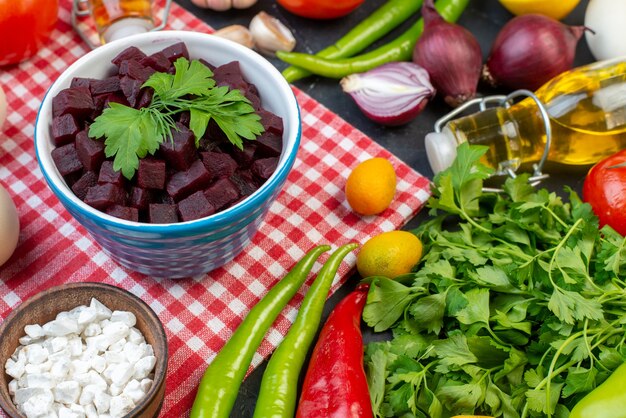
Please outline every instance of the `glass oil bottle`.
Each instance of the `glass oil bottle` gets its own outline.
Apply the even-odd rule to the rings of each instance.
[[[547,156],[548,163],[553,167],[568,169],[590,166],[601,159],[626,147],[626,59],[622,58],[579,67],[564,73],[544,85],[535,94],[547,111],[551,132],[551,141]],[[465,141],[490,147],[483,158],[483,163],[495,169],[498,175],[517,170],[520,166],[539,162],[546,146],[546,129],[537,103],[531,97],[511,106],[483,107],[480,112],[448,121],[443,127],[436,126],[440,131],[426,136],[426,148],[430,164],[435,173],[447,168],[456,157],[456,146]]]

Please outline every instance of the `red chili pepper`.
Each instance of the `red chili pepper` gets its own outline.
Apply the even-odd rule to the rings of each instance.
[[[296,418],[366,418],[373,417],[367,382],[363,366],[363,343],[360,325],[363,308],[366,301],[368,285],[359,285],[357,289],[344,298],[331,313],[321,332],[313,352],[305,378],[297,411]]]

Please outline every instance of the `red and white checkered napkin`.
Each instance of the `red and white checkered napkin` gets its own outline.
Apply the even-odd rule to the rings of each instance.
[[[203,371],[248,311],[266,292],[308,250],[317,244],[330,243],[334,248],[350,241],[362,242],[378,233],[399,228],[417,212],[428,197],[428,181],[395,157],[307,95],[295,90],[302,112],[303,136],[298,158],[283,190],[250,246],[231,263],[202,277],[180,280],[156,280],[128,270],[118,265],[104,253],[81,226],[71,218],[47,186],[38,167],[33,147],[33,133],[37,109],[48,87],[66,67],[88,51],[69,25],[70,0],[63,0],[58,25],[48,45],[34,58],[14,68],[0,69],[0,83],[7,94],[9,105],[8,118],[0,135],[0,182],[13,198],[19,211],[21,230],[19,246],[10,261],[0,268],[0,321],[23,300],[48,287],[68,282],[89,281],[106,282],[127,289],[147,302],[158,314],[167,331],[170,351],[166,397],[161,416],[176,417],[187,415]],[[362,218],[354,214],[347,205],[343,191],[346,177],[357,162],[376,156],[391,159],[398,177],[398,191],[391,207],[379,216]],[[295,317],[303,292],[296,297],[278,320],[254,358],[253,366],[258,365],[278,343]],[[175,4],[170,17],[170,28],[210,32],[211,28]],[[346,279],[356,261],[353,254],[341,267],[334,290]]]

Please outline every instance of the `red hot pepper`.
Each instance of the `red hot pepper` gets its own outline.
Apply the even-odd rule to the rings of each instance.
[[[366,301],[368,285],[359,285],[357,289],[344,298],[331,313],[321,332],[313,352],[305,378],[297,411],[296,418],[369,418],[373,416],[365,372],[363,366],[363,343],[360,325],[363,308]]]

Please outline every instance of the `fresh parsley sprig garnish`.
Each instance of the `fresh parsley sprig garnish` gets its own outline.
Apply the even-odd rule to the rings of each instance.
[[[196,147],[204,134],[211,119],[217,123],[232,144],[243,149],[243,139],[253,140],[263,132],[263,127],[249,100],[238,90],[216,85],[212,71],[198,60],[189,61],[180,57],[174,64],[175,74],[156,72],[141,87],[154,89],[153,98],[149,106],[139,109],[112,102],[94,122],[89,129],[89,136],[93,138],[105,138],[105,157],[114,157],[113,168],[122,172],[126,178],[131,179],[138,167],[139,159],[149,154],[154,154],[164,140],[172,138],[172,130],[176,128],[175,115],[185,111],[190,111],[190,128],[196,139]]]

